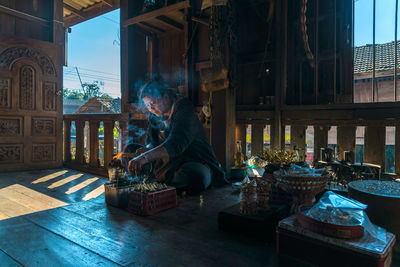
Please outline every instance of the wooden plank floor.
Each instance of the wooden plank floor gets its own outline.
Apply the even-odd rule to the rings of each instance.
[[[200,196],[181,199],[179,207],[148,217],[135,216],[123,210],[105,205],[102,185],[106,179],[68,169],[56,169],[40,171],[7,173],[0,174],[0,266],[140,266],[144,265],[169,266],[308,266],[308,265],[277,255],[274,245],[218,231],[217,215],[220,210],[237,202],[238,198],[230,186],[218,189],[209,190]]]

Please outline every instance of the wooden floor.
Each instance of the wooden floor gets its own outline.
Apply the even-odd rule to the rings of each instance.
[[[217,212],[226,207],[238,202],[238,196],[230,186],[206,191],[202,196],[181,198],[179,207],[148,217],[135,216],[123,210],[105,206],[102,185],[106,179],[68,169],[56,169],[40,171],[7,173],[0,174],[0,266],[134,266],[138,265],[161,266],[308,266],[294,260],[278,256],[275,250],[275,245],[218,231],[217,222]]]

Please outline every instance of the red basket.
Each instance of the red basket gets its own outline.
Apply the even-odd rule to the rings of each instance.
[[[349,239],[362,237],[364,233],[364,227],[360,225],[355,225],[349,226],[332,224],[318,221],[304,214],[304,212],[312,207],[311,205],[301,205],[298,210],[297,215],[297,219],[300,225],[312,231],[334,237],[339,238]]]
[[[131,191],[129,194],[129,198],[128,211],[138,215],[142,215],[146,216],[155,214],[161,211],[178,206],[177,196],[175,187],[167,187],[167,189],[159,191],[146,193],[139,192],[135,191]]]

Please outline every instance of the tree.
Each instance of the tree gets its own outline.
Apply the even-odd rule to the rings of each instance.
[[[68,99],[74,99],[87,100],[94,97],[98,97],[107,98],[111,99],[112,97],[109,95],[105,93],[100,91],[100,89],[99,85],[104,85],[104,84],[101,80],[100,82],[96,80],[92,83],[83,83],[82,86],[83,87],[81,90],[77,89],[76,90],[72,89],[64,88],[63,93],[63,98]]]

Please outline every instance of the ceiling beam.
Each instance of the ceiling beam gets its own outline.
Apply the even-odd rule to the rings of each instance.
[[[106,13],[114,10],[119,8],[120,6],[120,0],[113,0],[112,3],[113,3],[112,7],[109,6],[104,4],[103,2],[99,2],[93,5],[86,8],[85,8],[81,11],[84,16],[84,18],[80,17],[73,13],[73,14],[66,17],[64,17],[64,26],[66,27],[70,27],[82,22]],[[108,0],[108,3],[112,1]]]
[[[152,32],[159,33],[164,33],[165,31],[165,30],[151,24],[146,22],[140,22],[139,25],[148,30]]]
[[[110,1],[104,0],[102,0],[102,2],[110,7],[114,6],[113,5],[111,0],[111,4]]]
[[[65,3],[63,3],[63,7],[68,10],[70,11],[75,15],[81,18],[85,18],[85,17],[82,11],[79,10]]]
[[[173,27],[173,28],[184,31],[184,25],[166,16],[162,15],[155,18],[160,21],[162,21],[161,22]]]
[[[150,20],[162,15],[166,15],[169,13],[178,11],[182,9],[190,7],[190,4],[188,0],[180,2],[159,9],[136,16],[128,19],[123,22],[123,26],[126,27],[141,22]]]

